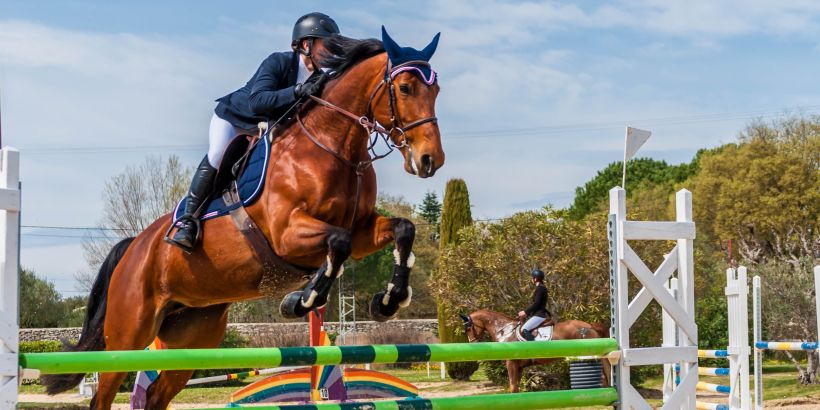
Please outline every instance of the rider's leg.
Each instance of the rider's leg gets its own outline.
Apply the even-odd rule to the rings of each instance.
[[[533,316],[528,319],[526,323],[522,327],[522,336],[529,341],[535,340],[535,335],[531,332],[544,322],[545,318],[537,316]]]
[[[223,158],[224,152],[230,143],[241,131],[228,122],[214,114],[211,120],[209,132],[209,148],[208,155],[202,160],[194,174],[188,194],[184,213],[177,222],[178,229],[169,242],[180,247],[187,252],[192,251],[195,246],[198,235],[199,225],[197,219],[199,217],[198,212],[203,203],[212,193],[216,179],[217,170]]]

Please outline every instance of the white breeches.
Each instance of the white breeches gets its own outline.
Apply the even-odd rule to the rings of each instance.
[[[543,323],[546,319],[546,318],[536,316],[532,316],[534,317],[529,318],[525,324],[523,325],[523,329],[527,331],[531,331],[536,328]]]
[[[250,133],[237,127],[213,113],[210,124],[209,133],[209,141],[208,160],[211,166],[218,169],[222,161],[226,149],[233,139],[241,135],[246,135]]]

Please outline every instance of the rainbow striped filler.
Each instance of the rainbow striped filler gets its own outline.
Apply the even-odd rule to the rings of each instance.
[[[305,368],[279,373],[246,386],[238,390],[231,395],[231,404],[267,403],[272,402],[305,401],[310,401],[310,368]]]
[[[788,351],[811,350],[818,350],[818,342],[764,342],[756,342],[754,347],[758,349],[773,350]]]
[[[231,404],[268,403],[298,401],[310,401],[310,369],[306,368],[279,373],[246,386],[231,395]],[[350,368],[344,370],[344,381],[347,392],[348,399],[370,399],[404,397],[414,397],[418,395],[418,388],[405,381],[385,373],[370,370]]]
[[[344,372],[344,378],[348,396],[349,399],[366,399],[400,397],[414,397],[418,396],[418,388],[412,384],[401,379],[388,374],[376,371],[352,368],[347,368]]]
[[[727,350],[698,350],[698,358],[728,358],[729,355]]]

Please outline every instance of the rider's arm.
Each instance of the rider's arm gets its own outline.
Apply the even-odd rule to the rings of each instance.
[[[263,116],[269,117],[282,108],[295,102],[294,90],[293,86],[282,88],[283,83],[287,81],[288,63],[289,59],[278,57],[275,54],[268,57],[260,66],[255,77],[255,81],[252,86],[249,102],[251,110],[256,114]]]
[[[532,314],[541,309],[545,306],[546,302],[546,290],[544,286],[539,286],[535,289],[533,300],[533,304],[524,311],[528,316],[532,316]]]

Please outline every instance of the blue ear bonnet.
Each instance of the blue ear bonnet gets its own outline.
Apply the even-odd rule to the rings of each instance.
[[[429,61],[435,52],[440,37],[440,33],[436,34],[430,43],[423,50],[419,50],[409,47],[401,47],[389,36],[383,25],[382,27],[382,40],[391,66],[390,75],[392,78],[402,72],[411,71],[419,75],[424,82],[428,85],[432,85],[436,80],[436,74],[429,65]]]

